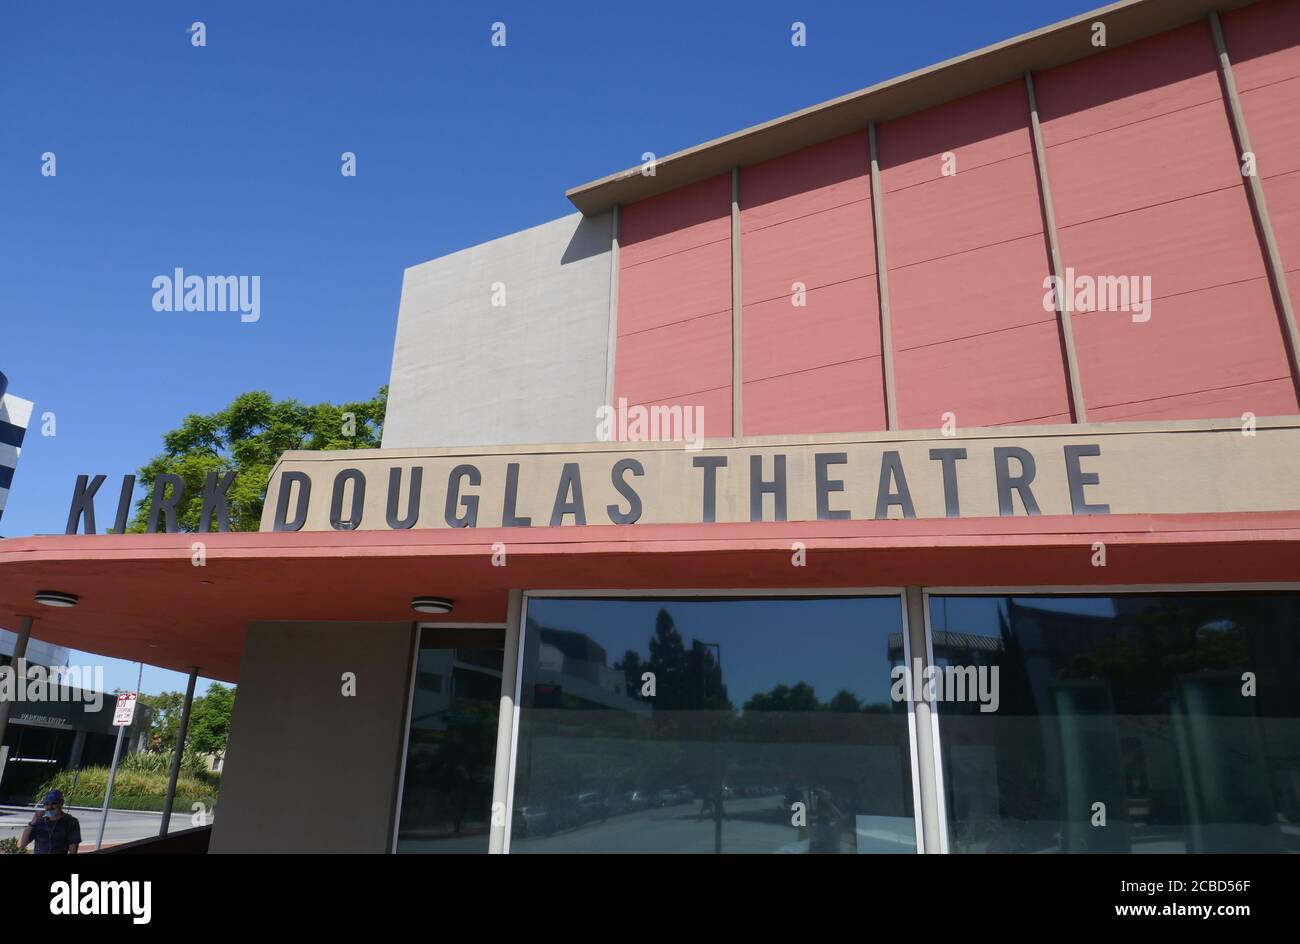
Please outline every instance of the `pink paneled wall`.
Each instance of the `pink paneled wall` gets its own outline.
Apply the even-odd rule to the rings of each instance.
[[[1201,22],[1034,75],[1063,264],[1081,276],[1151,278],[1150,319],[1136,322],[1131,312],[1076,311],[1071,315],[1082,390],[1089,422],[1290,415],[1300,412],[1280,321],[1236,152],[1209,25]],[[898,419],[901,428],[937,428],[950,411],[959,427],[1071,422],[1068,374],[1056,315],[1042,305],[1049,262],[1024,82],[1016,81],[877,126]],[[884,430],[886,411],[868,137],[863,131],[808,147],[740,171],[742,420],[744,436]],[[703,404],[707,436],[732,436],[731,180],[726,174],[623,208],[614,393],[634,404]],[[1224,15],[1223,26],[1293,300],[1300,297],[1300,3],[1271,0]],[[950,153],[956,173],[943,174]]]
[[[1063,262],[1080,274],[1151,277],[1151,320],[1140,323],[1124,312],[1078,312],[1072,320],[1088,420],[1176,419],[1296,413],[1297,404],[1281,330],[1236,153],[1209,26],[1202,22],[1036,75],[1035,80]]]
[[[903,429],[941,427],[944,413],[953,413],[958,428],[1023,423],[1069,423],[1068,389],[1056,316],[1042,304],[1049,264],[1030,134],[1027,93],[1023,82],[1015,82],[881,125],[878,134],[899,422]],[[952,155],[948,175],[944,176],[945,153]]]
[[[885,429],[884,388],[867,135],[862,131],[743,169],[740,186],[743,326],[742,362],[744,434],[749,435],[838,432]]]
[[[732,435],[731,177],[728,173],[625,207],[621,212],[619,277],[614,398],[627,398],[629,405],[664,405],[703,406],[705,436],[726,438]]]
[[[1273,227],[1286,275],[1293,306],[1300,305],[1300,4],[1290,0],[1271,0],[1223,15],[1222,26],[1233,63],[1234,73]]]

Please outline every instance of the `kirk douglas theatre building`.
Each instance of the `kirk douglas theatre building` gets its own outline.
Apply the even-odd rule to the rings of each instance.
[[[1300,115],[1300,4],[1130,0],[572,189],[574,214],[405,270],[382,449],[285,453],[271,475],[260,532],[205,534],[206,566],[192,566],[194,534],[171,533],[166,498],[157,503],[154,534],[93,534],[117,516],[118,484],[77,483],[66,535],[0,541],[0,624],[34,616],[39,639],[238,683],[211,852],[1291,852],[1300,850]],[[74,595],[77,606],[51,609],[33,601],[46,590]],[[220,529],[222,483],[210,482],[209,511]]]

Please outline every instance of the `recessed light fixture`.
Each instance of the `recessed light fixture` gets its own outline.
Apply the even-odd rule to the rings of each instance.
[[[446,614],[452,612],[454,604],[451,599],[429,596],[418,596],[411,599],[411,608],[419,613]]]
[[[42,590],[35,593],[36,602],[52,607],[65,608],[75,607],[80,599],[75,595],[63,592],[50,590]]]

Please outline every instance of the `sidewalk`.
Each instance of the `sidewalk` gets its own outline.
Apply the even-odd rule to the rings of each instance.
[[[110,809],[104,837],[104,847],[135,840],[157,836],[161,825],[161,812]],[[0,805],[0,839],[20,836],[35,811],[35,807]],[[66,807],[65,811],[79,820],[83,840],[80,851],[93,851],[100,823],[100,808]],[[170,833],[194,827],[190,810],[177,808],[173,812],[168,831]]]

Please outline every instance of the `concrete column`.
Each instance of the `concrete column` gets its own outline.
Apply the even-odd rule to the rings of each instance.
[[[68,757],[68,769],[73,770],[79,770],[84,752],[86,734],[86,730],[77,730],[74,736],[74,740],[71,746]]]
[[[173,803],[186,740],[195,687],[199,671],[198,667],[193,667],[190,673],[179,726],[177,734],[177,740],[170,768],[168,784],[159,835],[165,837],[168,832],[171,815],[171,808]]]
[[[925,853],[932,854],[944,852],[943,837],[947,830],[941,820],[940,785],[935,761],[937,745],[934,740],[933,707],[924,697],[920,678],[913,676],[911,696],[913,704],[917,751],[917,775],[920,785],[921,809],[915,812],[921,817]],[[922,670],[929,664],[929,655],[922,588],[918,586],[906,587],[907,625],[912,664],[906,667],[910,673],[919,659]]]
[[[13,667],[17,674],[19,662],[25,657],[29,641],[34,618],[29,616],[22,616],[21,622],[15,645],[13,656]],[[9,700],[0,700],[0,744],[3,744],[5,736],[13,702]]]
[[[489,845],[489,854],[500,854],[506,852],[506,837],[512,814],[511,805],[512,770],[511,766],[518,709],[516,698],[520,668],[520,643],[522,627],[523,605],[522,591],[512,590],[509,595],[500,700]]]

